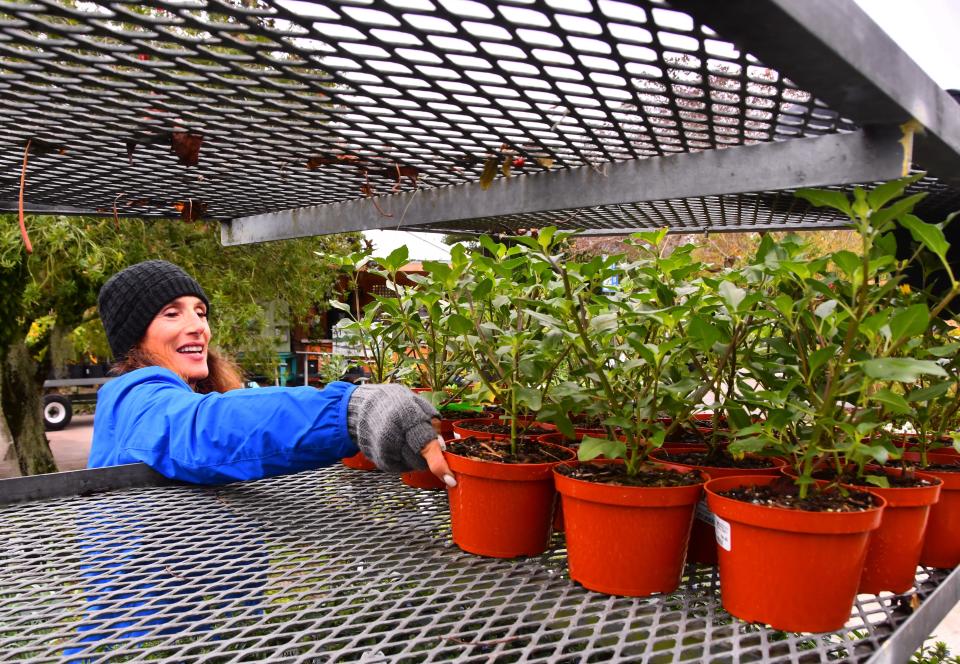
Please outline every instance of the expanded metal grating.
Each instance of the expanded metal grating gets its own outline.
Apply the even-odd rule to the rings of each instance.
[[[849,219],[832,209],[815,207],[794,195],[794,189],[782,191],[677,199],[587,208],[484,217],[449,223],[433,224],[430,229],[453,233],[500,233],[509,235],[529,229],[556,226],[563,229],[603,235],[668,227],[672,233],[690,233],[783,230],[813,230],[849,227]],[[932,178],[925,178],[907,189],[907,194],[926,192],[927,196],[915,207],[915,213],[925,220],[938,223],[960,208],[960,191],[945,185]]]
[[[911,612],[907,596],[860,596],[846,629],[826,636],[783,633],[733,619],[721,609],[715,568],[688,566],[681,589],[668,595],[637,599],[612,597],[585,590],[567,579],[562,537],[556,536],[547,555],[531,559],[497,560],[468,555],[451,545],[445,493],[417,491],[402,485],[396,477],[337,467],[290,476],[218,487],[161,486],[34,501],[0,507],[0,647],[6,661],[307,662],[536,662],[635,661],[788,662],[867,661],[885,639],[895,639]],[[921,603],[948,577],[944,570],[920,570],[916,590]]]
[[[466,0],[333,0],[323,3],[247,0],[170,0],[151,3],[0,0],[0,204],[16,202],[25,143],[31,141],[25,200],[32,206],[145,216],[203,215],[220,220],[388,193],[479,181],[484,168],[510,166],[512,175],[854,130],[853,124],[692,17],[663,1],[511,0],[483,3]],[[676,224],[693,223],[681,213]]]

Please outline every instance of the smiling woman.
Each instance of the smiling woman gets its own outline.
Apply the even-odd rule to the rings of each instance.
[[[357,386],[335,380],[319,391],[311,387],[244,389],[237,368],[210,349],[209,301],[200,284],[175,264],[154,260],[133,265],[115,275],[100,289],[99,310],[116,363],[113,373],[120,375],[99,391],[89,463],[90,468],[143,462],[168,477],[202,484],[254,479],[324,466],[362,451],[381,469],[390,471],[429,470],[449,484],[454,481],[443,457],[434,427],[439,423],[438,414],[430,404],[400,385]]]

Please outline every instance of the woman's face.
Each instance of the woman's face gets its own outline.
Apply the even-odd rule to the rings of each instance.
[[[163,366],[170,369],[182,377],[192,386],[208,376],[207,354],[211,333],[208,322],[206,306],[203,301],[194,296],[182,296],[166,304],[157,314],[147,329],[141,345],[144,351],[155,358]]]

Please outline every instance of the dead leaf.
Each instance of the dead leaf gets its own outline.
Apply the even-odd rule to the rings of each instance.
[[[554,159],[547,157],[537,157],[536,160],[539,165],[547,169],[551,169],[554,164]]]
[[[489,188],[496,176],[499,159],[496,157],[491,157],[486,160],[479,182],[482,190],[485,190]]]
[[[511,170],[511,159],[504,159],[501,165],[501,171],[504,177],[509,177]]]
[[[206,214],[208,208],[207,204],[199,200],[187,199],[187,201],[174,203],[173,208],[180,212],[182,221],[187,222],[193,222],[199,220],[202,216]]]
[[[185,132],[173,132],[171,139],[172,149],[177,155],[181,164],[187,166],[196,166],[199,161],[199,153],[201,145],[203,139],[202,135]]]
[[[917,593],[913,593],[909,599],[909,604],[911,609],[915,611],[920,608],[921,602]]]
[[[329,157],[314,156],[309,158],[306,163],[307,168],[311,170],[315,170],[320,167],[324,165],[334,163],[334,160]]]

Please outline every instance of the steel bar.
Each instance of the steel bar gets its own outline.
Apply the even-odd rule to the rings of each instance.
[[[97,493],[135,487],[163,486],[176,483],[161,475],[145,464],[139,463],[113,467],[63,472],[6,479],[0,480],[0,505],[74,496],[85,496]]]
[[[853,1],[821,0],[735,0],[720,2],[709,0],[672,0],[671,4],[694,15],[727,39],[732,40],[771,67],[780,68],[796,84],[811,87],[832,109],[861,126],[900,124],[915,118],[924,128],[917,138],[914,153],[915,164],[954,186],[960,185],[960,104],[941,88],[877,25]]]
[[[901,176],[904,159],[902,135],[897,127],[867,132],[863,131],[674,155],[668,158],[625,161],[591,167],[495,180],[487,189],[478,183],[378,197],[376,201],[360,200],[277,212],[236,219],[222,228],[222,241],[226,246],[287,238],[370,229],[416,228],[478,218],[488,218],[634,203],[807,187],[881,181]]]

